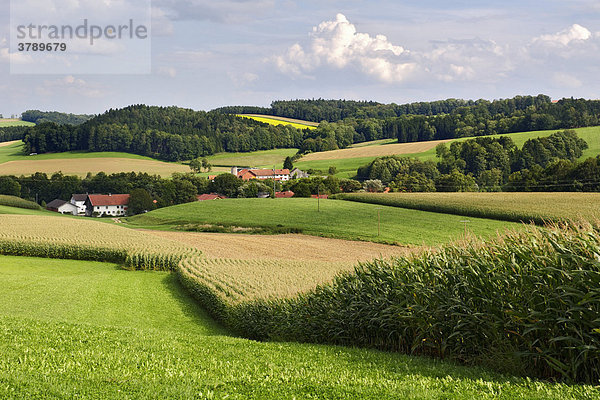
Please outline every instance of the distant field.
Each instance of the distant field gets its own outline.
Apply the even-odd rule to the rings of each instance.
[[[379,210],[381,217],[380,235],[377,234],[377,215],[379,206],[336,200],[320,200],[321,212],[317,212],[317,200],[313,199],[292,198],[288,199],[231,199],[219,201],[190,203],[156,210],[146,214],[127,218],[127,222],[130,227],[168,229],[178,225],[195,224],[206,224],[247,227],[279,227],[300,229],[303,233],[318,236],[409,245],[434,245],[460,238],[464,231],[462,217],[458,216],[410,210],[394,207],[383,207]],[[469,226],[469,231],[478,236],[488,237],[508,228],[520,228],[519,224],[482,219],[474,219]]]
[[[82,158],[80,159],[59,159],[51,160],[11,161],[0,164],[0,175],[27,175],[37,172],[43,172],[49,174],[60,171],[65,174],[72,175],[84,176],[89,172],[93,173],[104,172],[108,174],[122,172],[145,172],[151,174],[155,174],[167,177],[176,172],[190,172],[189,167],[181,164],[168,163],[152,160],[139,160],[127,158]]]
[[[536,222],[574,220],[600,220],[600,193],[515,193],[503,192],[501,193],[404,193],[372,194],[362,193],[338,195],[338,198],[366,203],[461,215],[511,221]]]
[[[35,124],[30,122],[19,120],[21,119],[0,119],[0,129],[1,127],[22,126],[34,126]]]
[[[319,124],[313,122],[295,119],[275,116],[266,115],[250,114],[240,114],[239,117],[249,118],[260,122],[264,122],[273,125],[290,125],[298,129],[315,129]]]
[[[273,150],[268,150],[243,153],[220,153],[207,157],[210,163],[215,166],[225,166],[229,167],[233,166],[246,167],[261,167],[272,168],[274,164],[278,167],[282,166],[284,161],[287,156],[292,156],[297,153],[297,149],[275,149]]]
[[[388,155],[396,155],[409,154],[423,152],[435,148],[438,144],[448,142],[446,141],[429,141],[427,142],[396,143],[382,142],[381,144],[372,146],[364,145],[361,147],[349,148],[331,151],[312,153],[308,154],[300,159],[303,161],[309,161],[332,160],[354,158],[376,157]]]
[[[0,205],[0,214],[4,214],[5,215],[9,214],[16,215],[52,215],[50,211],[44,210],[34,210]]]

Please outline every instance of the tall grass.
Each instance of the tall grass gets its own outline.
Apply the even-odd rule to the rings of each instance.
[[[26,209],[37,210],[42,209],[37,203],[22,199],[18,197],[6,195],[0,195],[0,205],[4,206],[20,208]]]
[[[600,229],[592,224],[539,230],[532,227],[526,232],[512,233],[487,243],[473,240],[413,256],[360,264],[353,272],[340,275],[331,283],[290,299],[253,301],[236,304],[227,303],[209,284],[195,279],[193,271],[181,264],[178,273],[183,283],[219,319],[244,336],[261,340],[288,340],[370,347],[455,360],[468,364],[484,364],[498,369],[537,377],[598,384],[600,380]]]

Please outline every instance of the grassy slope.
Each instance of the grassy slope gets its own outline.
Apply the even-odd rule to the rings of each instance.
[[[26,121],[10,119],[0,119],[0,128],[4,127],[19,126],[33,126],[36,124]]]
[[[600,219],[600,193],[514,193],[504,192],[502,193],[392,193],[386,194],[366,193],[346,194],[340,195],[342,198],[367,203],[401,207],[409,209],[425,210],[459,215],[480,217],[511,221],[535,221],[539,223],[544,221],[573,220],[583,219],[590,220]]]
[[[282,166],[284,161],[287,156],[292,156],[297,153],[297,149],[275,149],[273,150],[268,150],[244,153],[220,153],[207,157],[210,163],[214,166],[224,166],[229,167],[233,166],[246,167],[259,167],[272,168],[275,164],[278,168]]]
[[[230,199],[226,200],[190,203],[161,209],[142,215],[126,219],[130,225],[136,227],[152,227],[163,229],[188,223],[207,224],[220,224],[240,226],[282,226],[302,229],[305,234],[355,240],[418,245],[433,245],[459,238],[464,232],[463,217],[403,209],[395,207],[381,207],[374,205],[334,200],[320,200],[321,212],[317,212],[317,199],[292,198],[288,199]],[[518,228],[518,224],[482,219],[472,219],[468,229],[476,235],[490,236],[507,228]],[[381,216],[381,235],[377,236],[377,212],[379,208]]]
[[[5,206],[0,204],[0,214],[26,215],[46,215],[51,216],[55,215],[59,216],[61,214],[51,212],[46,210],[35,210],[20,208]]]
[[[301,169],[307,169],[311,168],[326,171],[330,165],[337,167],[339,177],[351,177],[355,175],[358,168],[371,162],[376,157],[360,157],[335,160],[322,160],[304,161],[300,160],[293,165]],[[583,154],[582,159],[590,157],[594,157],[600,153],[600,127],[589,127],[576,129],[578,135],[588,143],[589,147]],[[548,131],[537,131],[517,133],[502,135],[494,135],[491,137],[508,136],[520,147],[529,139],[551,135],[553,133],[557,132],[557,130],[550,130]],[[428,160],[436,161],[435,148],[421,153],[403,154],[403,156],[410,157],[414,157],[425,161]],[[385,141],[367,142],[382,146],[390,143]],[[468,140],[474,138],[463,138],[455,140],[460,141]]]
[[[0,398],[195,398],[268,399],[291,398],[390,399],[418,398],[429,399],[516,399],[562,399],[593,398],[599,395],[598,388],[549,384],[497,375],[478,368],[457,367],[447,363],[380,352],[337,347],[280,343],[259,343],[228,336],[205,315],[181,290],[172,274],[122,271],[109,264],[28,258],[0,257],[0,272],[4,278],[0,290]]]

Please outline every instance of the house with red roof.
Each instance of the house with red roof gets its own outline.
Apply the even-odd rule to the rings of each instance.
[[[128,194],[111,194],[105,195],[97,194],[88,195],[86,202],[86,216],[124,216],[127,212],[130,195]]]

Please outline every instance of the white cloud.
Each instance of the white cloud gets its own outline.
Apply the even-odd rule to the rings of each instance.
[[[408,59],[410,53],[401,46],[392,44],[384,35],[371,36],[370,34],[357,32],[356,27],[342,14],[337,14],[335,20],[325,21],[314,27],[310,35],[310,43],[306,50],[299,44],[295,44],[288,49],[285,55],[275,57],[274,61],[279,70],[284,73],[295,76],[306,76],[319,67],[325,66],[335,69],[356,68],[363,73],[380,81],[388,83],[403,81],[416,71],[417,65]]]
[[[158,74],[161,75],[166,76],[171,78],[175,78],[177,74],[177,70],[175,68],[171,67],[159,67],[157,71]]]
[[[582,87],[583,83],[577,78],[569,74],[565,73],[558,72],[553,75],[552,79],[555,85],[561,88],[575,89]]]
[[[544,44],[554,46],[567,46],[573,42],[580,42],[588,40],[592,37],[592,33],[586,28],[578,24],[573,24],[572,26],[566,29],[561,31],[554,34],[541,35],[533,40],[534,43]]]
[[[89,98],[100,98],[105,96],[106,94],[105,90],[101,87],[97,85],[91,84],[84,80],[70,75],[63,78],[48,80],[44,80],[42,85],[38,86],[36,89],[36,93],[41,96],[48,97],[52,97],[62,93],[70,95],[81,96]]]

